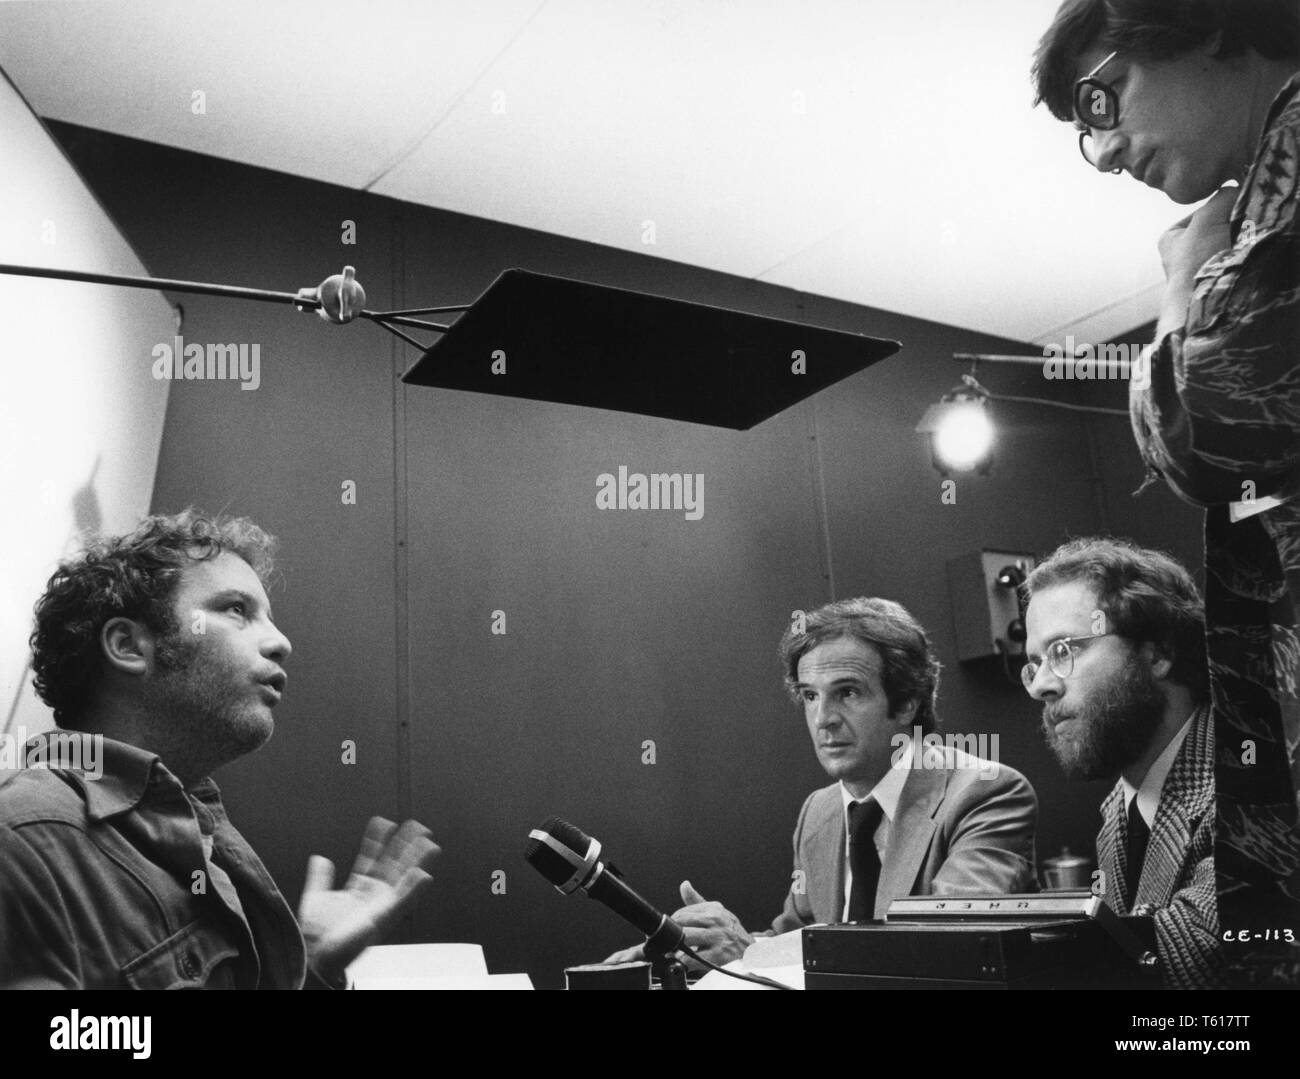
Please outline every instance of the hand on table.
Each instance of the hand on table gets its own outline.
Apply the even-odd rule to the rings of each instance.
[[[685,934],[685,943],[705,959],[719,966],[739,958],[754,938],[744,928],[736,917],[719,902],[707,900],[694,889],[689,881],[683,881],[679,889],[684,906],[672,914],[672,920],[683,927]],[[617,963],[645,959],[643,945],[617,951],[605,959],[604,963]],[[690,966],[698,966],[686,955],[682,959]]]
[[[306,883],[297,914],[306,944],[309,964],[327,983],[339,980],[347,966],[366,948],[376,943],[413,902],[418,892],[433,881],[427,870],[441,852],[424,827],[413,820],[400,825],[375,816],[369,822],[352,870],[343,888],[334,889],[335,866],[329,859],[314,854],[309,860]]]

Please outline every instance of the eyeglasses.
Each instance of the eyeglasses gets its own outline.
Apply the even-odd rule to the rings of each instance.
[[[1081,650],[1081,642],[1088,642],[1108,636],[1119,635],[1112,633],[1101,633],[1089,635],[1061,638],[1048,645],[1045,656],[1047,665],[1056,676],[1062,679],[1068,678],[1073,673],[1076,650]],[[1021,668],[1021,679],[1026,689],[1030,690],[1042,664],[1031,660]]]
[[[1096,78],[1097,74],[1118,54],[1114,51],[1106,57],[1091,71],[1075,83],[1073,102],[1076,119],[1084,127],[1079,133],[1079,145],[1081,154],[1088,163],[1095,168],[1098,164],[1092,130],[1113,130],[1119,125],[1119,105],[1118,96],[1112,87]],[[1123,170],[1117,168],[1110,171],[1116,175]]]

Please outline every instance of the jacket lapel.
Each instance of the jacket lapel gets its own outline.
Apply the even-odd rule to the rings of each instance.
[[[826,788],[825,795],[809,811],[803,842],[809,905],[816,922],[837,923],[842,921],[844,906],[845,867],[844,862],[846,843],[843,806],[839,785]],[[814,867],[834,866],[834,873],[828,874],[817,872]]]
[[[1193,722],[1165,781],[1152,827],[1135,904],[1152,904],[1158,907],[1167,906],[1180,883],[1194,832],[1213,803],[1213,737],[1208,708],[1202,707]]]
[[[1102,825],[1096,843],[1098,867],[1102,874],[1102,896],[1108,907],[1118,914],[1127,914],[1130,908],[1125,898],[1131,893],[1125,872],[1125,863],[1120,851],[1126,848],[1126,823],[1124,817],[1124,802],[1122,785],[1117,783],[1101,806]]]
[[[891,829],[876,895],[875,918],[884,919],[892,900],[910,895],[936,830],[934,816],[943,798],[949,775],[946,769],[912,768],[909,772],[901,793]]]

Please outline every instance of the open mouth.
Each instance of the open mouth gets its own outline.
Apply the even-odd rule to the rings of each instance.
[[[283,672],[279,672],[267,678],[259,680],[259,685],[264,692],[264,696],[272,703],[278,703],[282,697],[287,683],[287,675]]]

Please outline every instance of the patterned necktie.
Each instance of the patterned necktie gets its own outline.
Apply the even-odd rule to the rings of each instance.
[[[881,865],[874,841],[874,835],[883,815],[880,805],[873,799],[852,803],[848,806],[850,834],[850,864],[852,879],[848,916],[848,921],[867,921],[874,917],[876,893],[881,869]]]
[[[1130,801],[1127,817],[1127,838],[1126,879],[1128,886],[1128,906],[1131,908],[1135,902],[1150,833],[1147,825],[1138,808],[1137,796]]]

